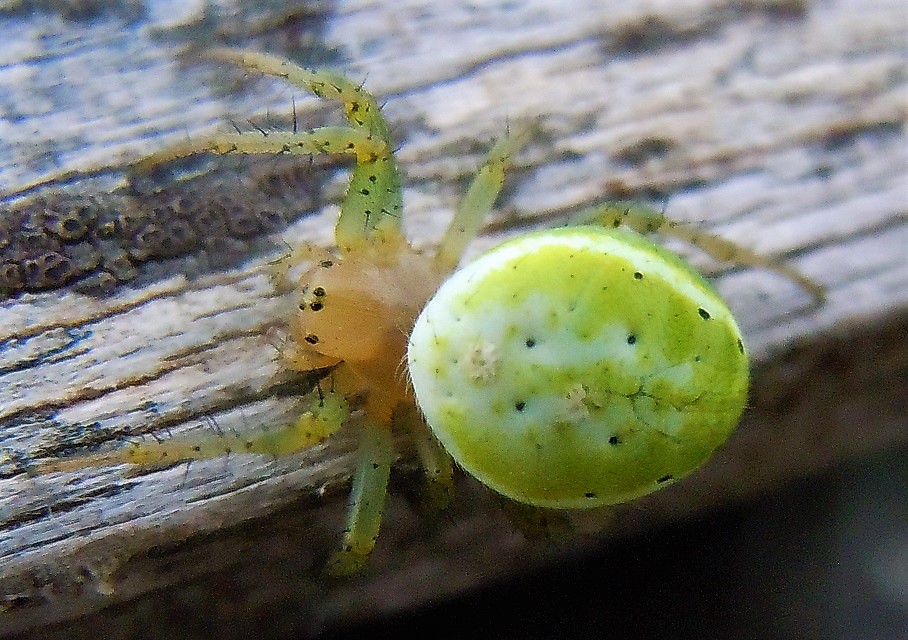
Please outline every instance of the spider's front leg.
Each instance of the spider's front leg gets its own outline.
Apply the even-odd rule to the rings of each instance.
[[[308,155],[326,154],[353,155],[358,163],[368,163],[388,154],[387,144],[364,130],[338,126],[329,126],[291,133],[287,132],[273,132],[265,136],[257,133],[218,134],[185,141],[159,150],[129,165],[130,169],[137,172],[148,173],[163,164],[205,153],[217,155],[236,154],[247,154],[278,155],[285,154]]]
[[[363,247],[367,242],[382,241],[389,234],[401,235],[401,185],[388,126],[373,95],[341,75],[306,69],[271,55],[232,49],[215,49],[204,53],[205,58],[230,62],[248,70],[280,78],[321,98],[339,103],[343,108],[349,127],[324,127],[289,133],[270,133],[264,136],[255,133],[223,134],[188,141],[160,151],[133,164],[133,168],[139,171],[149,171],[160,164],[201,153],[228,154],[339,154],[353,156],[356,161],[336,229],[336,244],[343,253]]]
[[[400,177],[394,157],[389,127],[374,96],[342,75],[306,69],[284,60],[267,54],[231,49],[214,49],[204,57],[231,62],[250,70],[281,78],[319,97],[341,104],[348,122],[353,130],[366,133],[369,139],[383,143],[385,148],[373,156],[364,145],[364,154],[352,149],[357,155],[357,164],[352,172],[351,179],[336,228],[336,244],[344,252],[360,247],[364,241],[381,240],[385,233],[400,233],[402,204]]]

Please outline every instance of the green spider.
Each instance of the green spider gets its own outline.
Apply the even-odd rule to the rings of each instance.
[[[267,54],[215,49],[206,56],[279,78],[343,107],[349,125],[288,133],[219,135],[164,149],[134,164],[138,171],[194,154],[347,154],[356,160],[336,228],[334,249],[299,246],[286,263],[308,267],[294,287],[300,302],[278,351],[287,368],[302,372],[331,368],[330,384],[323,385],[295,424],[240,434],[222,434],[135,444],[101,455],[46,462],[43,472],[122,462],[145,465],[218,456],[227,451],[277,455],[300,451],[322,441],[341,427],[355,410],[362,427],[343,543],[328,566],[331,573],[348,574],[361,570],[376,542],[394,453],[392,432],[410,432],[440,505],[452,484],[453,460],[488,486],[515,501],[539,507],[580,509],[625,501],[667,485],[701,465],[735,428],[747,396],[748,360],[739,329],[726,305],[697,272],[676,256],[638,234],[658,231],[686,239],[717,258],[780,271],[820,297],[821,289],[796,272],[716,236],[672,221],[646,205],[608,203],[578,214],[568,227],[529,234],[499,246],[449,278],[497,197],[520,136],[506,136],[494,145],[475,177],[434,255],[413,250],[402,233],[401,183],[386,122],[373,96],[343,76],[302,68]]]

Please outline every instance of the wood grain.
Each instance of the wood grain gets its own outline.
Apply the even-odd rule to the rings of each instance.
[[[100,299],[61,289],[0,302],[0,472],[0,634],[72,638],[105,620],[112,637],[126,637],[134,621],[176,638],[181,624],[166,613],[168,603],[198,598],[209,633],[240,638],[266,613],[276,628],[312,629],[418,605],[660,522],[759,494],[845,458],[907,441],[905,388],[908,381],[908,166],[905,8],[898,1],[762,1],[445,3],[406,1],[393,3],[339,2],[316,12],[283,2],[254,16],[229,7],[200,21],[201,3],[146,2],[138,12],[101,12],[82,22],[50,10],[0,14],[0,189],[11,190],[51,173],[122,163],[188,135],[231,130],[229,121],[288,125],[292,95],[301,123],[325,118],[323,106],[279,84],[192,61],[193,47],[227,43],[301,56],[299,42],[317,38],[320,52],[380,96],[401,148],[408,230],[418,245],[430,247],[439,236],[467,179],[490,144],[511,122],[530,121],[537,132],[520,154],[499,210],[473,252],[523,228],[550,221],[604,197],[636,197],[666,202],[668,211],[793,264],[829,289],[828,301],[818,310],[794,284],[770,273],[714,265],[686,246],[676,247],[711,274],[740,320],[756,363],[752,406],[733,440],[707,468],[677,487],[616,510],[618,515],[584,514],[574,522],[579,533],[556,545],[528,542],[514,532],[490,494],[464,479],[449,515],[422,519],[405,497],[416,487],[406,447],[372,571],[350,582],[325,582],[317,571],[339,536],[355,434],[352,428],[311,451],[279,461],[240,456],[132,476],[117,468],[33,477],[17,472],[19,461],[68,446],[121,440],[126,433],[165,436],[217,424],[226,430],[284,421],[298,411],[305,382],[282,370],[264,333],[287,314],[287,304],[266,274],[272,254],[256,253],[238,268],[148,279]],[[286,229],[285,242],[331,242],[331,196],[322,208]],[[68,185],[69,192],[115,189],[122,175]]]

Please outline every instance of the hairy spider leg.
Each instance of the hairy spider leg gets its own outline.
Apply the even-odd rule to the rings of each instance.
[[[202,459],[209,459],[231,454],[255,454],[277,456],[298,452],[321,442],[334,433],[347,419],[350,409],[345,396],[331,391],[319,391],[306,411],[293,423],[280,427],[266,427],[240,432],[215,429],[203,434],[197,432],[164,439],[147,439],[130,443],[123,447],[90,455],[41,461],[32,465],[29,470],[37,474],[72,471],[90,467],[130,464],[153,468]]]
[[[324,71],[312,71],[270,55],[230,49],[213,49],[203,54],[204,58],[230,62],[249,70],[280,78],[317,96],[341,104],[350,126],[331,126],[286,133],[269,133],[266,137],[256,133],[220,134],[187,141],[154,153],[131,165],[134,170],[146,172],[161,164],[201,153],[226,154],[334,154],[353,155],[356,161],[335,231],[337,247],[344,253],[360,248],[367,243],[384,243],[390,235],[401,236],[401,218],[402,202],[400,176],[394,156],[388,125],[374,97],[360,86],[340,75]]]
[[[572,217],[569,222],[570,226],[587,224],[608,227],[626,226],[642,234],[659,233],[681,239],[699,248],[716,260],[723,262],[729,262],[773,271],[795,282],[814,298],[814,304],[818,306],[825,300],[825,288],[795,269],[722,237],[669,218],[656,209],[641,203],[625,201],[619,201],[595,206],[584,210]]]
[[[277,77],[308,91],[318,97],[340,103],[353,130],[366,136],[371,143],[367,145],[351,138],[347,143],[353,145],[343,153],[354,153],[357,159],[336,228],[336,242],[341,251],[347,252],[361,246],[365,242],[383,242],[387,233],[401,235],[401,215],[402,207],[401,184],[388,125],[375,98],[361,86],[338,74],[309,70],[274,56],[253,52],[225,48],[210,50],[204,54],[205,58],[227,61],[250,70]],[[373,152],[372,143],[381,147],[379,152]],[[334,149],[315,153],[336,153]]]
[[[389,127],[374,97],[344,76],[327,71],[306,69],[286,60],[267,54],[239,49],[223,48],[213,48],[202,53],[201,57],[206,59],[226,61],[249,70],[280,78],[321,98],[340,103],[351,126],[364,129],[385,142],[390,142]]]
[[[185,141],[152,153],[130,165],[131,170],[149,172],[159,165],[198,154],[207,153],[219,155],[232,154],[299,154],[303,155],[332,154],[353,155],[358,163],[365,163],[375,159],[386,153],[386,145],[364,131],[340,126],[329,126],[292,133],[272,132],[266,137],[256,133],[222,134]]]

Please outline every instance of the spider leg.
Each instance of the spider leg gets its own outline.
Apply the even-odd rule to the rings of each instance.
[[[381,242],[391,234],[402,238],[401,224],[402,200],[400,179],[396,163],[388,147],[386,152],[372,160],[357,163],[351,174],[350,184],[341,206],[341,211],[335,230],[335,237],[338,248],[345,253],[358,249],[368,242]]]
[[[325,71],[317,71],[304,68],[283,59],[268,54],[229,48],[215,48],[202,54],[203,58],[229,62],[247,69],[280,78],[321,98],[338,102],[343,106],[346,116],[352,127],[365,129],[372,134],[386,142],[390,142],[389,127],[374,97],[360,86],[341,75]]]
[[[363,426],[358,450],[359,454],[349,501],[348,518],[341,549],[334,554],[327,567],[327,573],[338,576],[355,574],[363,568],[374,546],[380,527],[390,473],[390,468],[394,458],[393,442],[390,429],[383,425],[367,422]]]
[[[642,234],[655,232],[681,239],[699,248],[716,260],[770,270],[780,274],[793,281],[813,297],[817,306],[825,300],[825,291],[823,287],[795,269],[720,236],[667,217],[661,212],[644,204],[632,202],[613,202],[592,207],[582,211],[571,218],[570,225],[588,224],[609,227],[626,226]]]
[[[317,96],[341,104],[350,126],[326,127],[297,132],[294,113],[294,131],[286,133],[271,132],[266,136],[239,133],[208,136],[167,147],[129,165],[133,171],[146,172],[161,164],[201,153],[226,154],[342,154],[355,156],[356,161],[336,229],[337,245],[344,253],[370,243],[381,244],[393,233],[401,237],[401,184],[388,125],[374,97],[360,86],[338,74],[309,70],[273,56],[254,52],[221,48],[205,52],[204,58],[230,62],[250,70],[281,78]],[[0,200],[27,194],[43,186],[62,183],[81,177],[89,177],[120,171],[122,166],[112,165],[51,175],[0,195]]]
[[[228,61],[250,70],[281,78],[322,98],[340,103],[351,126],[347,131],[365,135],[365,142],[350,139],[343,141],[353,146],[339,151],[357,155],[357,165],[353,171],[336,229],[337,246],[344,252],[354,250],[366,241],[381,241],[386,233],[400,233],[402,202],[399,172],[393,155],[389,127],[374,97],[360,86],[342,76],[323,71],[308,70],[276,57],[259,53],[230,49],[214,49],[205,54],[206,58]],[[299,153],[331,153],[337,151],[324,149],[308,151],[300,149]],[[302,134],[288,134],[291,140]],[[376,144],[381,150],[375,151]]]
[[[265,430],[261,429],[253,433],[252,437],[245,433],[244,443],[245,449],[239,452],[265,454],[275,456],[285,455],[301,451],[323,441],[338,430],[350,414],[350,408],[345,396],[337,392],[319,390],[309,409],[299,416],[295,422],[282,428]]]
[[[510,165],[512,156],[529,132],[526,128],[516,135],[506,135],[494,145],[473,180],[467,192],[461,201],[436,253],[435,266],[440,273],[451,271],[456,267],[467,244],[477,235],[480,226],[486,215],[491,209],[500,192],[506,171]]]
[[[277,456],[297,452],[323,441],[341,426],[349,414],[349,407],[343,395],[332,392],[325,392],[318,395],[307,410],[292,424],[277,428],[260,428],[252,431],[210,430],[206,434],[192,433],[165,439],[150,439],[131,443],[115,450],[89,455],[38,462],[29,469],[37,474],[78,470],[89,467],[123,464],[132,464],[151,468],[194,460],[215,458],[230,454],[257,454]]]
[[[453,463],[451,458],[432,434],[428,426],[422,419],[415,407],[405,407],[395,414],[395,422],[403,425],[412,438],[426,476],[426,488],[423,500],[423,505],[428,511],[433,512],[443,510],[449,506],[453,492]]]
[[[187,141],[166,147],[143,158],[130,165],[134,171],[149,172],[159,165],[203,153],[222,155],[234,153],[245,154],[300,154],[304,155],[327,154],[345,154],[355,156],[358,163],[367,163],[389,154],[386,144],[363,130],[346,127],[323,127],[295,133],[274,133],[264,136],[254,133],[225,134],[209,136]]]

